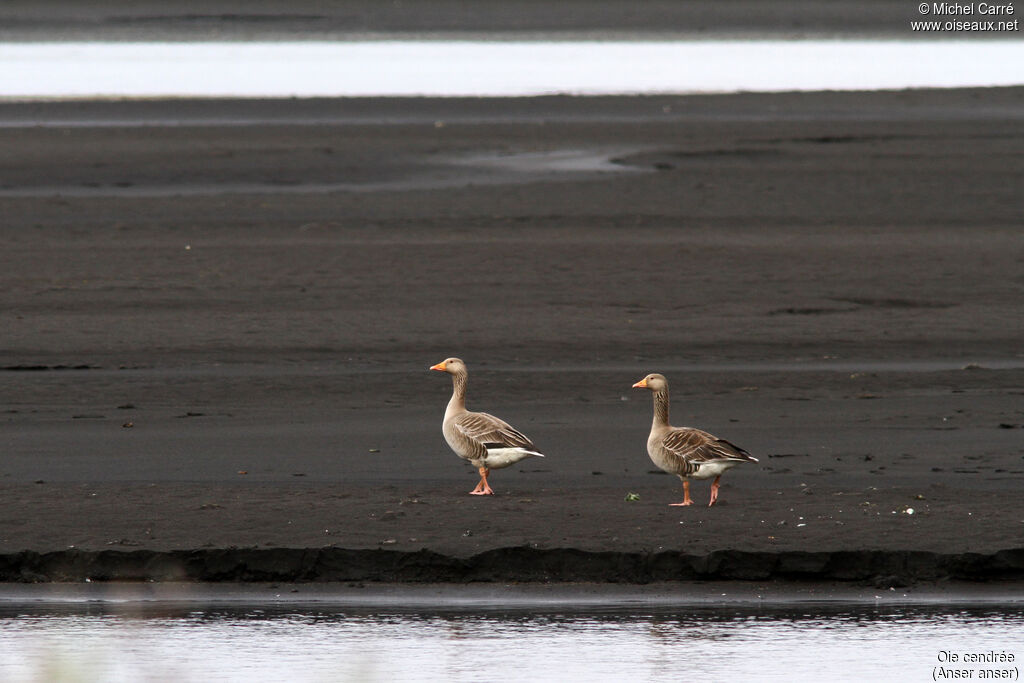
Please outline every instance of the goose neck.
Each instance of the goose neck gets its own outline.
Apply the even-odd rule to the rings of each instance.
[[[453,389],[453,393],[448,406],[448,412],[465,410],[465,397],[467,380],[468,378],[466,372],[452,374]]]
[[[653,398],[654,412],[653,425],[656,427],[668,426],[669,422],[669,393],[667,387],[654,392]]]

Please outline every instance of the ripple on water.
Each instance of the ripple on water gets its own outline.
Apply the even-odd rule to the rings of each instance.
[[[7,681],[49,680],[62,677],[109,681],[176,680],[420,681],[531,680],[588,681],[613,680],[661,681],[694,680],[921,680],[931,677],[940,649],[979,652],[1009,652],[1020,662],[1024,608],[843,607],[829,608],[692,608],[553,610],[531,608],[410,612],[401,610],[339,609],[283,607],[215,609],[145,606],[122,607],[87,604],[72,606],[5,606],[0,615],[0,679]]]

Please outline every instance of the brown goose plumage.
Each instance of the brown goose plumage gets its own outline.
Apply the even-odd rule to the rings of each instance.
[[[759,462],[745,450],[729,442],[698,429],[669,426],[669,398],[668,383],[665,377],[659,374],[651,374],[633,385],[634,388],[646,388],[653,392],[654,418],[647,445],[650,458],[661,469],[682,478],[684,489],[684,501],[672,505],[683,506],[692,504],[689,487],[689,479],[707,479],[713,477],[709,507],[717,501],[721,473],[742,462]]]
[[[491,414],[467,411],[465,404],[465,396],[468,373],[465,363],[459,358],[449,358],[429,368],[450,374],[453,382],[453,393],[446,410],[442,426],[442,432],[446,441],[455,453],[477,467],[482,479],[470,494],[476,495],[494,495],[487,479],[490,470],[503,468],[532,456],[543,457],[531,440],[507,423]]]

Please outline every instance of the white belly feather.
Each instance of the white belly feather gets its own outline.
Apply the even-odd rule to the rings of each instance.
[[[703,479],[709,479],[720,475],[724,472],[743,461],[735,460],[717,460],[701,463],[696,471],[688,475],[678,475],[682,478]]]
[[[487,454],[484,459],[484,466],[490,469],[499,469],[509,466],[529,457],[544,457],[543,454],[517,447],[513,448],[503,447],[505,448],[487,448]]]

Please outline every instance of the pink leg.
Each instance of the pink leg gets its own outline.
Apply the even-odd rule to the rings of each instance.
[[[720,484],[720,475],[718,475],[713,482],[711,486],[711,496],[709,504],[709,507],[715,504],[718,498],[718,492]]]
[[[669,504],[672,506],[689,506],[693,504],[693,501],[690,496],[690,486],[688,480],[684,479],[683,481],[684,491],[684,499],[681,503]]]
[[[469,493],[472,495],[494,495],[493,491],[489,486],[487,479],[489,472],[488,468],[480,467],[478,471],[481,475],[481,479],[476,488]]]

